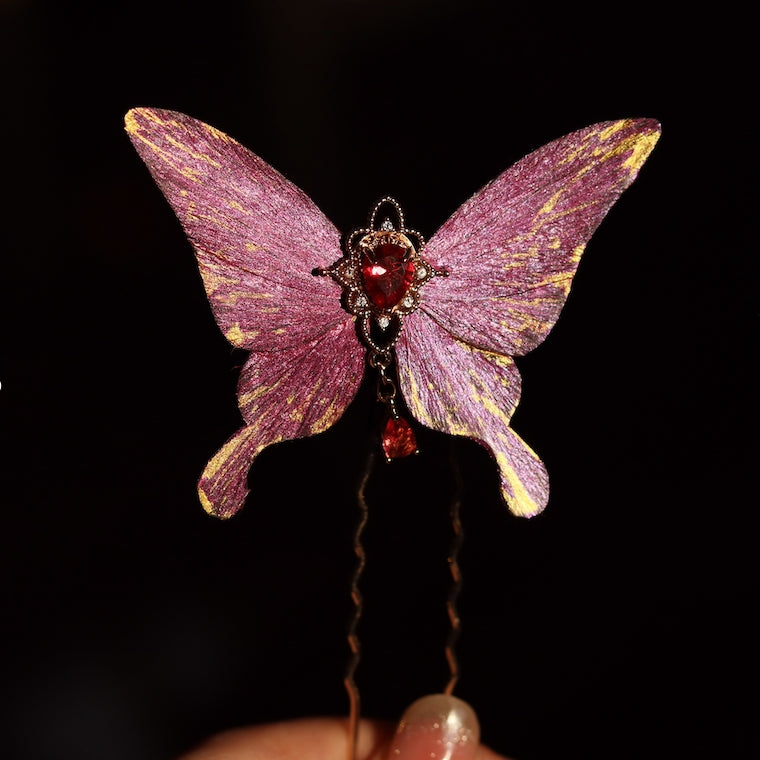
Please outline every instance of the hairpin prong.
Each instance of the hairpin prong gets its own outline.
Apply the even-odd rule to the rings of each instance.
[[[460,517],[463,482],[452,439],[450,443],[450,461],[454,484],[454,488],[450,505],[450,515],[453,533],[448,560],[452,581],[449,594],[446,603],[446,607],[450,623],[450,628],[445,647],[445,654],[450,672],[450,677],[444,690],[445,694],[451,695],[459,678],[459,664],[455,652],[455,647],[461,631],[461,623],[457,606],[458,598],[461,591],[462,579],[458,558],[464,538],[464,533]]]
[[[365,490],[374,466],[375,457],[374,448],[370,446],[357,491],[357,502],[359,509],[359,515],[353,537],[353,548],[356,558],[355,568],[351,578],[350,593],[354,608],[348,627],[347,637],[351,655],[346,668],[344,683],[349,699],[349,747],[348,760],[356,760],[356,752],[358,737],[358,730],[361,713],[361,705],[360,692],[355,680],[355,675],[361,656],[361,646],[358,634],[358,626],[363,609],[363,599],[359,586],[366,562],[366,555],[362,541],[362,535],[368,519],[369,510],[365,495]]]

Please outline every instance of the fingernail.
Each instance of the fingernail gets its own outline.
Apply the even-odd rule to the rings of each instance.
[[[457,698],[443,694],[425,696],[413,703],[405,712],[399,724],[391,746],[389,760],[474,760],[479,743],[480,733],[478,720],[472,708],[465,702]]]

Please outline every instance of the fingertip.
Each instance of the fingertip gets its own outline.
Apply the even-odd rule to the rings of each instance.
[[[345,718],[324,717],[299,719],[233,729],[214,735],[186,754],[182,755],[178,760],[249,760],[253,757],[269,760],[347,760],[349,751],[349,737],[348,722]],[[392,724],[371,720],[361,720],[356,751],[357,760],[384,760],[386,748],[393,733]]]
[[[480,727],[474,710],[464,701],[446,694],[435,694],[418,699],[408,708],[402,717],[390,746],[387,760],[428,760],[432,757],[448,760],[475,760],[480,738]]]

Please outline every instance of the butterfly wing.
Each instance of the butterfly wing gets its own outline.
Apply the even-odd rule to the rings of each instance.
[[[542,510],[548,497],[548,478],[543,464],[534,453],[509,427],[509,422],[520,396],[520,376],[512,359],[508,356],[482,350],[457,339],[423,314],[416,312],[406,318],[403,333],[396,347],[401,389],[410,412],[422,424],[445,433],[470,437],[485,445],[495,457],[500,471],[503,496],[513,513],[523,516],[531,516]]]
[[[479,191],[452,215],[425,247],[423,257],[436,268],[445,268],[450,276],[435,278],[426,285],[420,311],[407,318],[398,347],[401,387],[412,414],[422,423],[434,429],[473,437],[488,447],[496,458],[502,476],[502,494],[515,514],[532,515],[542,510],[548,498],[548,479],[539,458],[509,429],[509,420],[519,398],[519,375],[508,357],[527,353],[546,337],[564,305],[584,247],[616,199],[630,185],[660,136],[659,124],[646,118],[599,123],[568,135],[531,153]],[[419,347],[445,355],[444,361],[432,361]]]
[[[238,384],[239,404],[247,425],[227,442],[207,466],[199,486],[202,504],[209,512],[226,517],[237,511],[245,499],[247,471],[254,457],[266,446],[282,440],[319,433],[337,420],[358,390],[363,370],[363,352],[353,329],[353,319],[340,306],[340,289],[330,278],[313,276],[312,270],[340,257],[340,233],[305,194],[255,154],[215,128],[178,112],[141,107],[126,114],[125,123],[129,137],[180,221],[196,253],[200,272],[216,321],[231,344],[251,352]]]
[[[338,420],[357,389],[363,373],[364,360],[362,351],[358,350],[354,324],[350,320],[341,323],[303,345],[297,344],[279,352],[265,351],[252,351],[241,373],[238,388],[238,398],[241,411],[247,424],[230,439],[209,462],[201,477],[198,488],[200,499],[207,512],[223,518],[229,517],[241,508],[248,494],[247,477],[252,460],[267,446],[280,441],[313,435],[327,429]]]
[[[547,144],[509,168],[460,207],[432,238],[424,250],[425,259],[434,266],[450,270],[447,279],[436,278],[425,288],[422,309],[450,333],[470,345],[514,356],[526,354],[543,340],[556,321],[569,293],[570,285],[587,242],[617,198],[631,184],[660,135],[659,125],[651,119],[630,119],[593,125]]]

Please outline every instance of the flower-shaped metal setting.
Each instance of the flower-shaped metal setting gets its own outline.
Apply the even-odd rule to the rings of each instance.
[[[385,197],[376,204],[370,215],[369,227],[355,230],[345,237],[345,254],[328,268],[318,270],[319,274],[328,275],[342,286],[344,307],[357,317],[360,333],[368,346],[378,351],[390,348],[397,340],[403,325],[403,318],[419,308],[422,286],[435,276],[446,276],[447,270],[438,270],[424,260],[421,254],[425,244],[421,234],[405,226],[404,216],[400,206],[393,198]],[[373,323],[381,330],[373,330]]]

